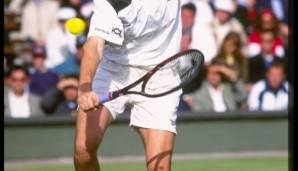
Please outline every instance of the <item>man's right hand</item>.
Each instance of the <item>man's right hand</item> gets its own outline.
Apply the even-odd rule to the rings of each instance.
[[[77,104],[78,104],[80,110],[87,111],[92,110],[96,110],[100,107],[99,103],[99,99],[97,94],[93,91],[91,91],[87,92],[79,93],[77,100]]]

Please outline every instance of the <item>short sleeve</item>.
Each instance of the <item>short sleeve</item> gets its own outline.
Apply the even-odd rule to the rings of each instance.
[[[105,0],[96,0],[95,2],[94,0],[93,13],[91,19],[89,28],[88,37],[94,36],[103,38],[104,39],[112,45],[117,48],[121,48],[124,38],[124,31],[122,23],[113,7],[110,4],[110,3]]]

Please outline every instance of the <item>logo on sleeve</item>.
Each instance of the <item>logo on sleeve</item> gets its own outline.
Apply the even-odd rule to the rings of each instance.
[[[113,26],[112,30],[112,34],[113,33],[117,35],[121,38],[122,37],[121,32],[122,34],[122,30],[118,28],[114,28]]]
[[[171,119],[170,118],[171,125],[174,126],[176,125],[176,121],[175,121]]]

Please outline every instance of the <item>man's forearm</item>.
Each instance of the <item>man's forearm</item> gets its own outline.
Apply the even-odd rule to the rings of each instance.
[[[93,78],[99,63],[103,54],[104,45],[105,41],[103,39],[99,38],[92,37],[87,40],[83,47],[83,54],[81,62],[80,71],[80,78],[79,93],[90,91],[91,91],[91,87]]]

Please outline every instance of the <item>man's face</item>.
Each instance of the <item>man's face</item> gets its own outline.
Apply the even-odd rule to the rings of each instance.
[[[207,69],[207,79],[210,84],[214,87],[217,87],[220,83],[222,78],[220,73],[219,73],[218,69],[216,65],[210,65]]]
[[[13,92],[17,93],[20,94],[18,93],[23,93],[26,86],[28,82],[28,78],[26,74],[21,70],[16,70],[12,72],[10,77],[9,78],[9,84],[11,87]]]
[[[75,102],[77,98],[78,93],[78,89],[75,87],[68,87],[66,88],[65,88],[63,92],[64,92],[65,98],[69,101]]]
[[[32,62],[35,68],[39,70],[45,69],[44,68],[44,61],[45,59],[41,56],[37,57],[35,57]]]
[[[224,11],[220,10],[216,10],[216,16],[221,24],[223,24],[229,20],[230,16],[231,16],[229,12]]]
[[[188,28],[190,28],[194,23],[195,14],[192,10],[186,9],[182,9],[181,14],[182,23],[183,27]]]
[[[267,72],[267,74],[266,74],[269,86],[273,89],[278,89],[284,80],[285,78],[285,74],[282,67],[271,67]]]
[[[274,38],[273,33],[267,32],[266,33],[262,33],[261,36],[261,48],[263,53],[271,53],[272,51],[273,44],[274,42]]]
[[[265,30],[272,29],[273,27],[274,19],[272,15],[270,14],[265,14],[261,16],[262,24],[262,28]]]

